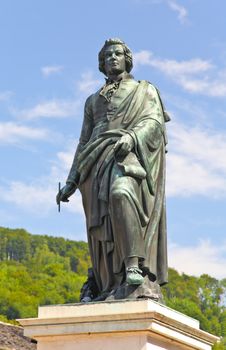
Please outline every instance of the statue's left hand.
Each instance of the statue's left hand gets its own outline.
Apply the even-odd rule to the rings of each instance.
[[[117,142],[114,147],[114,151],[116,155],[120,157],[124,157],[132,150],[134,146],[134,142],[132,137],[128,134],[124,135],[117,141]]]

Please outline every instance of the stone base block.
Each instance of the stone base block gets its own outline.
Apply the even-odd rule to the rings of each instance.
[[[34,338],[38,341],[38,350],[152,350],[189,350],[193,349],[206,350],[212,349],[212,346],[219,338],[200,330],[198,321],[165,306],[150,300],[140,300],[136,301],[124,300],[120,301],[104,302],[85,304],[74,304],[50,306],[44,306],[39,308],[38,318],[34,319],[24,319],[19,321],[24,328],[25,335]]]

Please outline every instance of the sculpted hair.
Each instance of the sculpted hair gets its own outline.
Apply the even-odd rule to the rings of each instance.
[[[105,51],[108,46],[113,45],[122,45],[124,51],[126,64],[126,70],[128,74],[131,70],[133,66],[132,52],[131,51],[125,43],[121,40],[117,38],[111,38],[107,40],[106,40],[104,45],[100,51],[98,55],[99,65],[99,70],[106,75],[105,66]]]

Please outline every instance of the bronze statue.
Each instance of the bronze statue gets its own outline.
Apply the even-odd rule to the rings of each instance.
[[[57,196],[57,202],[67,201],[77,188],[81,191],[86,220],[88,241],[92,264],[92,269],[89,273],[89,278],[82,291],[81,301],[104,300],[147,297],[157,300],[161,299],[160,286],[167,282],[167,256],[166,233],[165,198],[165,157],[167,140],[166,136],[165,123],[169,118],[165,111],[157,89],[147,81],[136,81],[130,73],[133,65],[131,51],[124,42],[118,39],[108,39],[99,53],[99,70],[105,74],[107,78],[103,87],[89,97],[85,104],[84,119],[80,139],[66,184],[59,192]]]

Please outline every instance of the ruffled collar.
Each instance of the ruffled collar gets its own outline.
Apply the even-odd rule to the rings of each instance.
[[[117,90],[118,89],[121,82],[121,81],[126,80],[133,79],[133,76],[126,72],[124,72],[124,73],[119,80],[115,81],[108,78],[106,78],[106,82],[105,84],[101,89],[99,94],[104,97],[107,101],[111,101],[110,100],[112,96]]]
[[[109,78],[105,78],[106,84],[104,85],[109,84],[118,83],[122,81],[123,80],[133,79],[134,77],[130,74],[126,72],[125,71],[119,80],[113,80]]]

